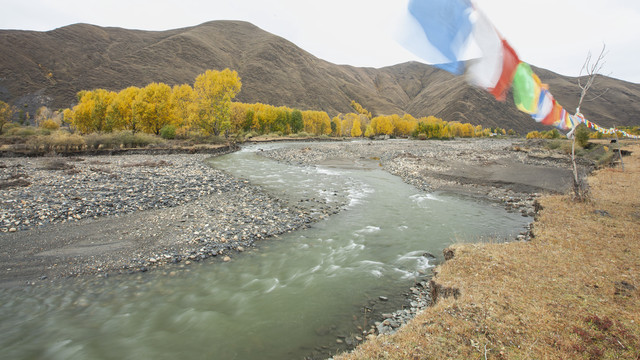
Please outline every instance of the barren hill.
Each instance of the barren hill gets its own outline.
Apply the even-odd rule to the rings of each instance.
[[[106,28],[84,24],[72,25],[46,32],[0,30],[0,100],[12,103],[33,114],[36,108],[43,105],[56,109],[72,106],[78,91],[85,89],[102,88],[116,91],[132,85],[143,86],[154,81],[172,85],[185,83],[192,84],[196,76],[208,69],[232,69],[238,71],[244,85],[237,101],[258,102],[306,109],[325,110],[331,115],[350,111],[349,102],[354,99],[375,114],[409,113],[415,116],[435,115],[450,121],[456,120],[489,126],[512,128],[522,133],[539,127],[530,117],[521,113],[509,102],[499,103],[484,91],[468,86],[462,77],[455,77],[444,71],[419,63],[406,63],[380,69],[335,65],[314,56],[286,40],[262,30],[249,23],[237,21],[214,21],[192,27],[159,32]],[[608,89],[602,97],[583,106],[583,114],[603,126],[618,125],[636,125],[640,123],[640,85],[603,77],[592,93],[599,94]],[[576,79],[562,76],[543,69],[535,69],[543,80],[551,85],[552,94],[569,109],[574,108],[578,98]]]

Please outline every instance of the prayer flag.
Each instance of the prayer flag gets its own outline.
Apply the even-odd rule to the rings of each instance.
[[[617,129],[604,129],[586,119],[579,113],[572,116],[560,105],[528,64],[520,61],[516,52],[498,32],[488,18],[468,0],[409,0],[408,12],[409,16],[403,27],[406,27],[402,42],[405,47],[428,62],[457,75],[466,73],[467,79],[471,84],[484,88],[500,101],[505,101],[507,91],[513,86],[514,102],[519,110],[531,115],[536,122],[557,127],[563,130],[571,130],[582,122],[588,127],[604,133],[615,133]],[[469,53],[479,50],[480,54],[474,58]]]
[[[547,89],[542,89],[541,92],[536,112],[536,113],[531,115],[536,122],[541,122],[552,112],[555,101],[553,97]]]
[[[540,122],[544,125],[553,125],[560,121],[560,116],[563,109],[553,98],[553,107],[549,114]]]
[[[483,88],[490,92],[498,101],[504,101],[506,97],[506,93],[511,85],[514,76],[519,62],[517,55],[510,45],[500,36],[484,13],[475,9],[472,35],[482,55],[481,57],[469,61],[467,72],[467,78],[470,83]]]
[[[444,61],[436,66],[458,75],[464,73],[464,63],[462,59],[463,53],[472,30],[470,15],[473,10],[470,0],[410,0],[408,10],[413,22],[404,37],[405,45],[409,50],[431,63],[439,54]],[[429,45],[436,49],[439,53],[438,55],[428,51]],[[426,39],[428,43],[419,40]]]
[[[518,66],[514,77],[513,86],[513,95],[515,104],[520,111],[530,114],[536,113],[542,87],[541,81],[536,74],[534,74],[530,66],[526,62],[521,62]]]

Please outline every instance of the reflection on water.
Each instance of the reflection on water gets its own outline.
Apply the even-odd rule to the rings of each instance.
[[[365,320],[360,317],[361,308],[380,296],[390,297],[389,306],[401,306],[394,299],[434,266],[423,253],[440,254],[442,249],[457,240],[496,236],[514,236],[528,220],[488,203],[449,194],[424,194],[381,170],[340,167],[297,167],[274,162],[255,155],[250,149],[214,159],[213,165],[251,181],[293,201],[309,198],[323,199],[329,204],[347,204],[344,211],[307,229],[266,241],[228,263],[197,264],[130,276],[66,281],[45,286],[1,290],[0,299],[0,346],[6,359],[131,359],[135,358],[244,359],[299,359],[312,354],[323,357],[336,350],[336,336],[348,337]]]

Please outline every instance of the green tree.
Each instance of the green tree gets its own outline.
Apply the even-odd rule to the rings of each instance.
[[[197,77],[194,86],[195,103],[196,113],[196,123],[205,133],[210,134],[219,135],[231,127],[231,118],[230,105],[232,100],[241,89],[241,81],[236,71],[226,69],[222,71],[209,70]]]
[[[246,113],[244,122],[242,124],[242,129],[247,132],[251,131],[254,121],[255,115],[255,111],[252,109],[248,109]]]
[[[297,133],[301,131],[304,127],[304,125],[302,113],[300,110],[294,109],[291,114],[290,120],[292,133]]]

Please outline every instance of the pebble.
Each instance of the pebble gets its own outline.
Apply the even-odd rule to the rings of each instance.
[[[430,295],[430,287],[428,281],[422,281],[410,289],[409,302],[410,308],[401,309],[393,313],[382,313],[382,321],[375,321],[375,330],[380,335],[387,335],[392,334],[399,330],[402,326],[407,323],[417,315],[417,313],[431,304]],[[366,339],[370,339],[368,335]]]
[[[8,167],[0,173],[0,181],[20,172],[31,182],[28,187],[17,187],[0,190],[0,232],[18,232],[54,224],[71,223],[106,217],[119,217],[147,210],[176,209],[168,218],[154,218],[141,229],[131,229],[130,232],[142,237],[144,233],[160,236],[161,224],[167,222],[177,223],[171,249],[161,248],[149,248],[133,257],[138,259],[107,259],[103,271],[116,269],[122,272],[147,271],[150,265],[156,266],[184,261],[199,261],[231,251],[245,252],[256,241],[306,227],[319,219],[313,210],[329,214],[338,212],[340,207],[330,208],[320,200],[310,200],[302,204],[293,204],[268,193],[244,180],[236,178],[207,164],[208,154],[179,154],[162,156],[163,164],[158,166],[158,157],[151,155],[92,156],[81,159],[69,157],[60,159],[73,167],[73,171],[46,169],[52,158],[4,158],[3,163]],[[82,269],[73,269],[74,274],[96,272],[88,265]]]

